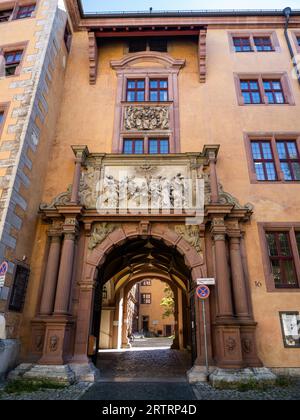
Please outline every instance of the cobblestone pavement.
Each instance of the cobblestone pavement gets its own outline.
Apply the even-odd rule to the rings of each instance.
[[[300,381],[294,381],[296,383],[288,387],[273,387],[266,390],[254,390],[243,392],[232,390],[216,390],[209,385],[204,383],[202,384],[194,385],[193,388],[197,400],[300,400]]]
[[[163,379],[167,380],[169,379],[186,380],[186,372],[191,366],[191,357],[189,352],[173,350],[169,349],[142,350],[138,349],[132,349],[128,351],[109,352],[101,351],[98,358],[97,367],[99,369],[102,380],[113,379],[116,381],[124,379],[153,379]]]
[[[82,382],[66,388],[57,390],[43,390],[31,393],[13,394],[7,394],[0,391],[0,400],[78,400],[91,386],[91,384]]]

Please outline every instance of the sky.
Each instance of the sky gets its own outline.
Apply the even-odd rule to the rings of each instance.
[[[140,11],[147,10],[151,7],[155,10],[191,10],[214,9],[282,9],[288,6],[294,9],[300,9],[300,0],[253,0],[249,1],[233,0],[182,0],[82,0],[85,12],[108,11]]]

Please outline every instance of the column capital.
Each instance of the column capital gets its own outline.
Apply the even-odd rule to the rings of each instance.
[[[75,161],[79,163],[84,164],[85,160],[89,155],[89,150],[87,146],[85,145],[72,145],[71,147],[75,156]]]
[[[221,217],[215,217],[212,219],[211,228],[211,233],[213,236],[215,240],[225,240],[226,231],[226,227],[225,223],[224,218],[220,216]]]

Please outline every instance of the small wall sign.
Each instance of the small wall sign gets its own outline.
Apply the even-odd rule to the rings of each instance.
[[[285,348],[300,348],[300,316],[299,312],[280,312],[280,316],[282,332],[284,344]]]

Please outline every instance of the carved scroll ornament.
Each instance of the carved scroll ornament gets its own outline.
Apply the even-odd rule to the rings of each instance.
[[[102,243],[110,233],[112,233],[115,229],[119,227],[120,225],[112,223],[108,223],[104,222],[102,223],[98,223],[94,224],[92,233],[89,241],[88,248],[92,251],[97,245]]]
[[[156,106],[129,106],[125,108],[124,123],[126,130],[165,130],[169,129],[169,108],[166,106],[154,107]]]
[[[175,226],[175,232],[179,235],[185,240],[193,247],[195,248],[198,253],[202,253],[203,251],[202,241],[201,240],[199,226],[195,225],[179,225]]]

